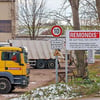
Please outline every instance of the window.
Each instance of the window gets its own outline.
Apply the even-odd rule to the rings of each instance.
[[[27,48],[23,47],[22,49],[24,58],[25,63],[28,63],[28,57]]]
[[[20,53],[18,52],[2,52],[2,60],[12,60],[10,61],[20,62]]]
[[[12,31],[12,29],[11,20],[0,20],[0,33],[3,32],[11,33]]]
[[[0,2],[13,2],[11,1],[15,2],[15,0],[0,0]]]

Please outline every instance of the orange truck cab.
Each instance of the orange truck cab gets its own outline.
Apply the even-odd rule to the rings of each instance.
[[[23,47],[17,48],[19,47],[0,47],[0,93],[8,93],[15,89],[15,87],[18,87],[16,86],[23,88],[27,87],[29,83],[29,69],[27,54],[28,56],[26,49]]]

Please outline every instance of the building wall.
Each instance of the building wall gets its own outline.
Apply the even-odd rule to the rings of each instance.
[[[10,39],[14,38],[15,34],[15,2],[13,2],[10,0],[3,0],[5,1],[1,0],[0,1],[0,42],[3,41],[1,42],[6,41]]]

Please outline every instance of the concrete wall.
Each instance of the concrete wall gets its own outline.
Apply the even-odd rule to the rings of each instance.
[[[12,24],[11,22],[11,32],[6,33],[4,32],[0,32],[0,42],[3,41],[1,42],[6,41],[8,40],[13,38],[12,37],[16,36],[15,35],[15,2],[9,2],[9,0],[5,0],[5,2],[2,0],[0,0],[0,20],[11,20]]]

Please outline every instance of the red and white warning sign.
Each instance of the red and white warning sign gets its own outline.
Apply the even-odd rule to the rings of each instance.
[[[59,37],[62,33],[62,28],[60,26],[56,25],[57,26],[53,26],[51,30],[52,35],[55,37]]]
[[[96,49],[94,50],[99,49],[100,49],[100,31],[95,30],[93,31],[78,30],[73,30],[75,31],[67,31],[66,34],[66,49],[69,50],[91,50]]]

